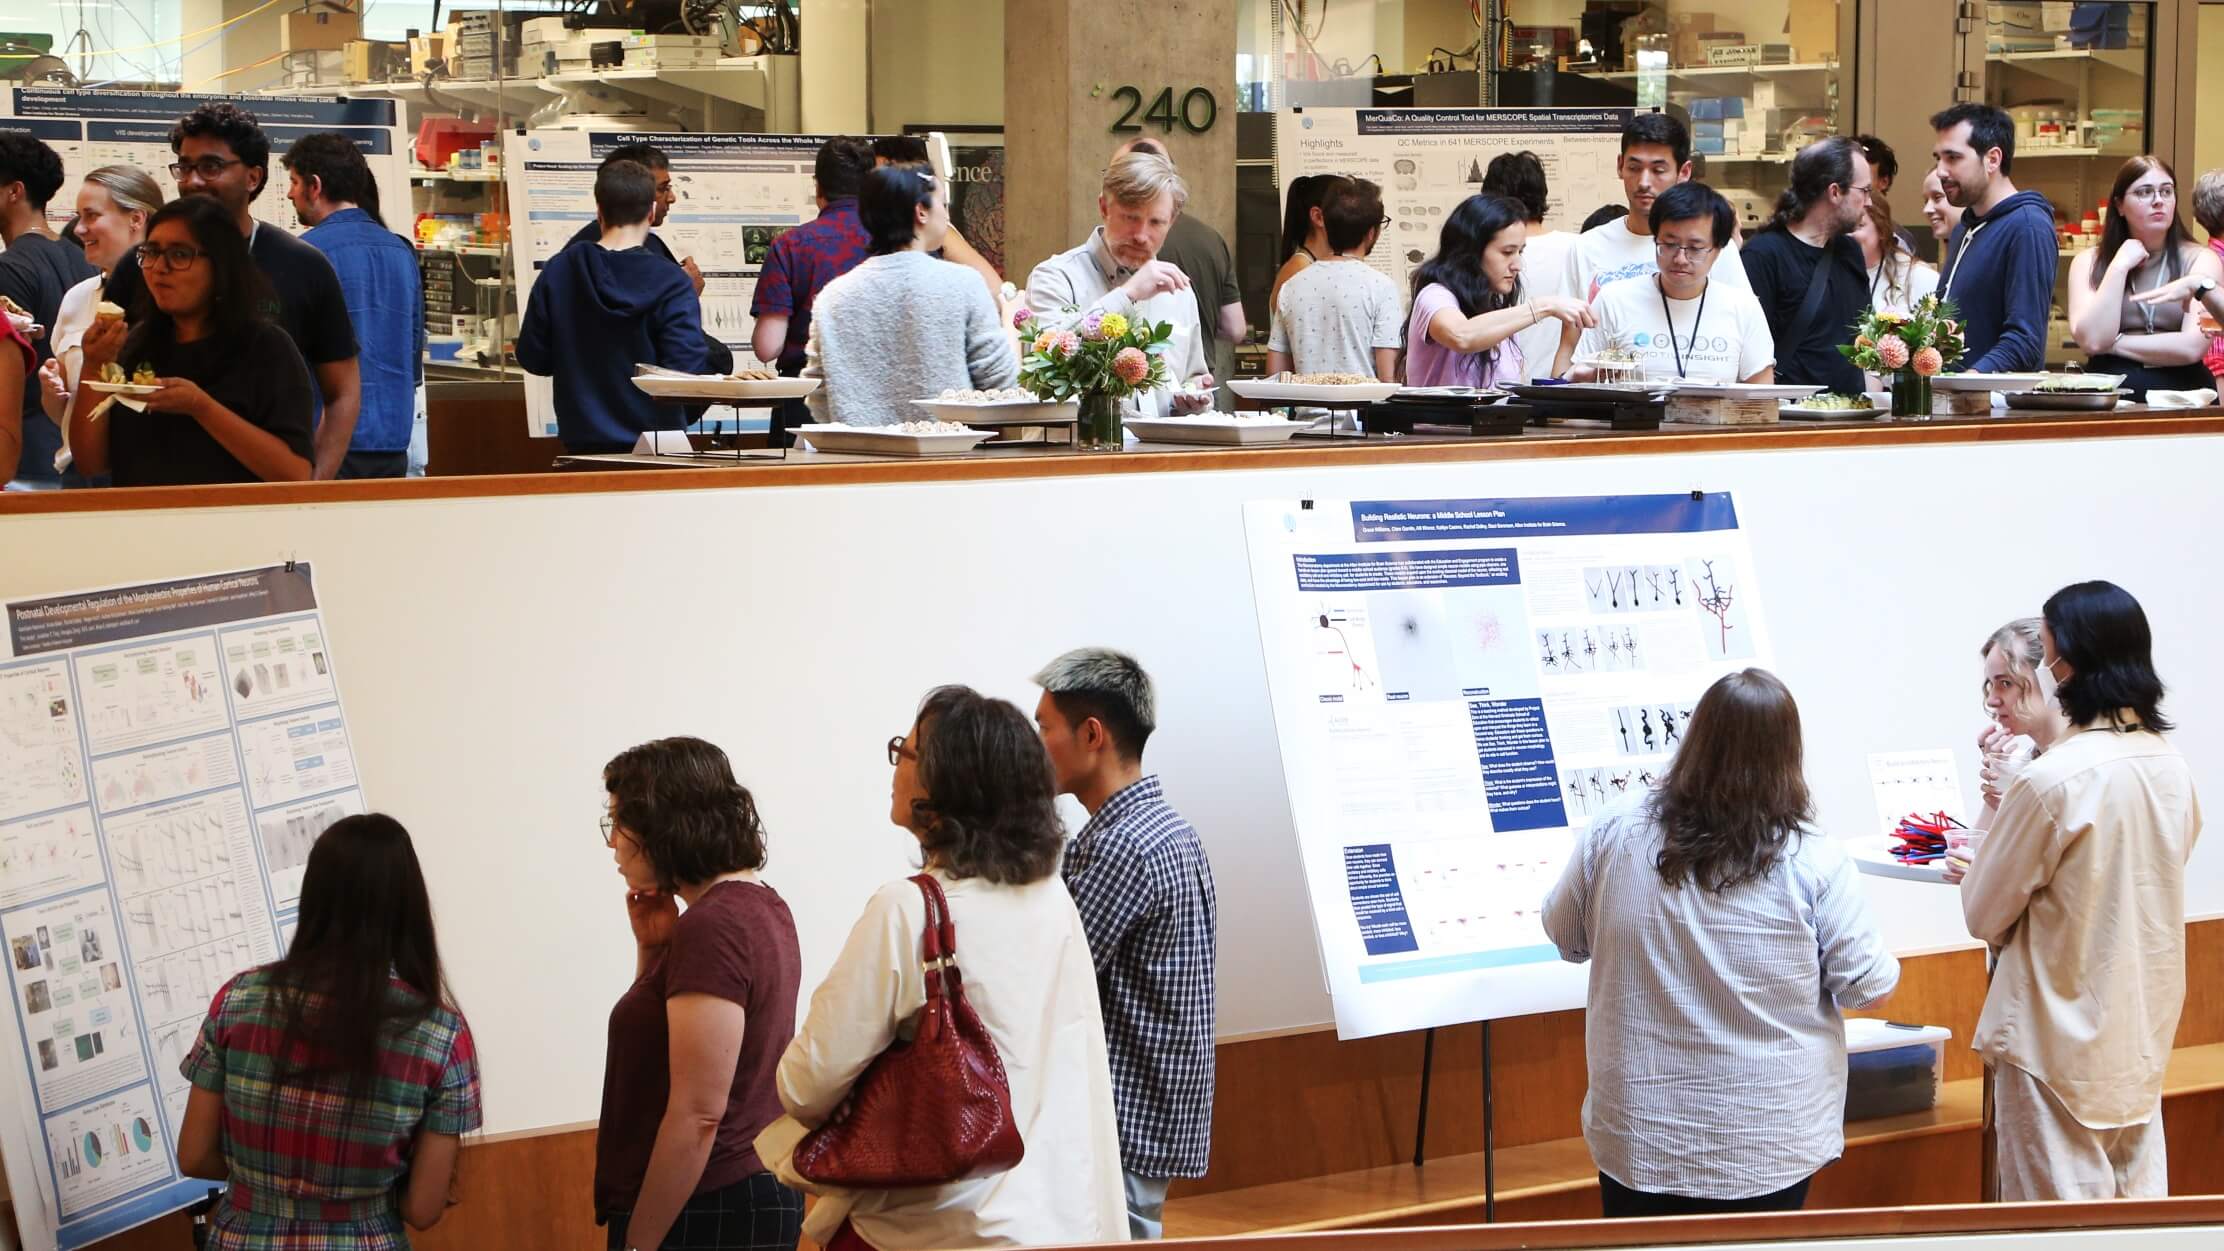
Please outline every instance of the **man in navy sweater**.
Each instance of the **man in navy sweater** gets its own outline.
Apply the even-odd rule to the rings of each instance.
[[[552,377],[560,440],[569,452],[629,451],[642,431],[684,429],[689,419],[683,406],[658,402],[631,384],[636,362],[692,373],[703,372],[706,362],[697,297],[685,271],[645,247],[656,202],[656,184],[650,169],[629,160],[606,163],[597,174],[594,191],[601,234],[598,242],[565,248],[548,262],[533,288],[517,341],[517,361],[528,372]]]
[[[1953,236],[1952,259],[1938,293],[1959,307],[1966,339],[1964,370],[1981,373],[2008,373],[2044,369],[2059,246],[2051,206],[2039,192],[2019,192],[2009,178],[2014,152],[2014,122],[2002,109],[1964,102],[1934,115],[1936,172],[1950,204],[1964,211]]]

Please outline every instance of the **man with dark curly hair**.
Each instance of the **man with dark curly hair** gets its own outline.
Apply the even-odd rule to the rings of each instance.
[[[0,132],[0,244],[0,294],[27,311],[42,328],[54,326],[63,296],[74,286],[98,272],[85,259],[82,251],[61,241],[47,221],[46,207],[65,179],[62,162],[53,149],[28,133]],[[3,466],[18,489],[51,489],[62,484],[54,459],[63,442],[60,427],[43,413],[36,384],[25,387],[22,398],[22,449],[16,461]],[[52,356],[45,334],[33,340],[37,358],[30,376]],[[0,403],[11,402],[17,397],[0,397]]]
[[[280,227],[266,227],[251,215],[250,206],[269,181],[270,144],[254,114],[226,101],[197,106],[172,127],[170,141],[175,158],[170,168],[181,196],[201,195],[216,199],[234,216],[254,261],[276,291],[275,305],[262,311],[266,319],[286,330],[316,379],[323,410],[315,431],[313,468],[316,479],[335,478],[348,449],[360,408],[359,348],[337,272],[317,248]]]

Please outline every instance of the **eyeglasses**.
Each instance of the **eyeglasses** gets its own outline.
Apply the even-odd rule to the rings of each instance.
[[[599,824],[602,840],[606,847],[613,847],[615,842],[617,826],[613,817],[606,813],[600,819]]]
[[[1847,187],[1848,194],[1857,193],[1870,196],[1873,192],[1873,184],[1866,184]]]
[[[1656,243],[1655,248],[1657,255],[1663,258],[1679,256],[1687,260],[1697,261],[1716,251],[1716,247],[1703,245],[1677,245],[1665,243]]]
[[[1386,214],[1379,218],[1378,226],[1382,228],[1387,228],[1393,224],[1393,217]]]
[[[164,247],[151,244],[142,244],[134,249],[141,268],[148,269],[160,268],[167,271],[175,271],[188,268],[200,259],[208,255],[205,251],[182,245]]]
[[[896,735],[887,742],[887,753],[888,761],[891,766],[898,766],[903,759],[918,759],[918,753],[905,746],[905,735]]]
[[[212,180],[221,176],[226,169],[235,165],[243,165],[245,161],[235,158],[229,159],[211,156],[205,156],[192,161],[175,162],[167,166],[174,179],[184,179],[190,172],[205,180]]]
[[[2126,198],[2149,202],[2158,202],[2164,200],[2174,199],[2176,192],[2173,184],[2135,186],[2126,192]]]

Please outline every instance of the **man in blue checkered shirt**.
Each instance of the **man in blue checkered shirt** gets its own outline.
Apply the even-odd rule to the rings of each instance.
[[[1214,1073],[1216,903],[1210,865],[1195,831],[1163,798],[1159,780],[1142,772],[1143,746],[1156,725],[1150,678],[1133,658],[1108,649],[1083,648],[1057,658],[1034,678],[1044,691],[1035,715],[1062,793],[1073,794],[1091,816],[1068,846],[1062,871],[1088,935],[1097,976],[1120,1133],[1131,1233],[1137,1239],[1159,1237],[1169,1180],[1204,1176],[1208,1165]]]

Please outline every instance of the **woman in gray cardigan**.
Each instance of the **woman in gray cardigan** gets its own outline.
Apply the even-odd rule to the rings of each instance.
[[[825,380],[807,401],[814,420],[855,426],[888,425],[930,417],[912,401],[937,396],[946,389],[1005,389],[1017,380],[1017,359],[1013,340],[979,278],[969,269],[933,256],[950,230],[947,188],[923,165],[888,165],[866,174],[859,201],[860,220],[872,238],[872,256],[824,287],[815,304],[803,376]]]

